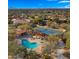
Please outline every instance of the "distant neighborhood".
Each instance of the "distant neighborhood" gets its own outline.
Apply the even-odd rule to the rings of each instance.
[[[70,9],[9,9],[8,14],[8,27],[9,25],[8,29],[10,30],[8,30],[9,44],[8,42],[9,46],[9,59],[13,58],[14,59],[22,58],[23,59],[55,59],[57,58],[70,59]],[[60,52],[61,50],[61,54]]]

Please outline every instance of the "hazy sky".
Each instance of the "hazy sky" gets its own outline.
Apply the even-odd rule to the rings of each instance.
[[[69,8],[70,6],[70,0],[8,0],[8,8]]]

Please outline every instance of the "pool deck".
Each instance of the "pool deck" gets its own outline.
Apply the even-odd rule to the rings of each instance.
[[[43,51],[47,43],[48,45],[48,42],[43,41],[45,40],[38,39],[34,39],[36,40],[28,40],[31,42],[36,42],[40,45],[36,48],[34,49],[33,50],[39,54],[41,54]]]
[[[33,42],[35,42],[39,44],[39,46],[33,49],[31,50],[33,50],[39,54],[41,54],[44,49],[46,45],[47,44],[49,43],[45,41],[40,39],[35,39],[29,38],[28,41]]]
[[[35,48],[31,49],[33,50],[39,54],[41,54],[47,44],[49,44],[47,41],[35,38],[22,38],[28,40],[30,42],[37,42],[35,43],[39,44],[39,46]],[[21,40],[15,39],[17,40],[17,44],[21,44]]]

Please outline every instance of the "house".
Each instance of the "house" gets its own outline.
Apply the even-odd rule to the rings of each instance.
[[[13,23],[14,24],[18,24],[27,22],[23,19],[18,18],[14,18],[12,19]]]

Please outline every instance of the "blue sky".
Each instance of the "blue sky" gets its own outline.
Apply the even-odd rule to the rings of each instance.
[[[69,8],[70,6],[70,0],[8,0],[8,8]]]

